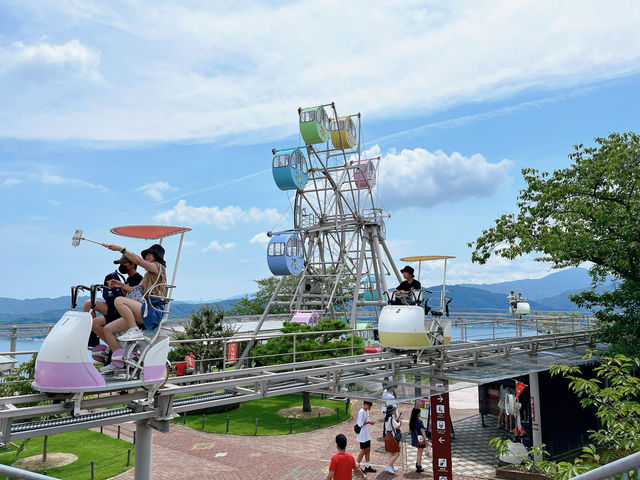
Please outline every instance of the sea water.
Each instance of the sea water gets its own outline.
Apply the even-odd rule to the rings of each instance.
[[[24,337],[18,336],[16,340],[16,351],[38,351],[40,348],[45,337]],[[7,353],[10,351],[11,340],[9,336],[0,336],[0,352]],[[16,358],[17,364],[27,361],[31,358],[31,354],[27,355],[18,355],[13,357]]]

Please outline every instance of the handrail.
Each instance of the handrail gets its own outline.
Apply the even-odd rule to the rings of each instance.
[[[36,473],[18,468],[0,464],[0,475],[6,476],[8,479],[9,477],[28,480],[59,480],[58,477],[53,477]]]
[[[640,478],[640,452],[635,453],[612,462],[572,478],[571,480],[603,480],[614,479],[616,475],[624,474],[624,478],[628,478],[628,473],[635,470]]]

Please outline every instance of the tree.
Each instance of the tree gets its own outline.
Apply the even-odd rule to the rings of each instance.
[[[191,314],[189,322],[184,325],[184,332],[174,330],[174,340],[198,339],[212,339],[232,336],[235,332],[228,322],[224,322],[224,313],[221,309],[204,304],[198,311]],[[210,360],[214,359],[221,359],[223,355],[222,342],[210,342],[204,341],[200,342],[177,344],[169,354],[169,361],[181,361],[189,353],[194,353],[196,360],[200,360],[200,371],[204,373],[209,371],[212,366],[222,368],[222,360]]]
[[[551,375],[562,375],[570,380],[569,387],[579,398],[583,407],[594,406],[602,428],[588,431],[592,443],[583,448],[583,454],[571,461],[534,461],[527,457],[523,459],[521,469],[544,474],[556,480],[567,480],[575,476],[640,450],[640,379],[635,374],[640,366],[640,359],[632,359],[623,355],[599,357],[600,365],[594,369],[596,374],[594,378],[582,378],[579,366],[555,365],[551,367]],[[494,446],[499,454],[508,451],[506,442],[498,437],[491,440],[490,444]],[[547,454],[542,445],[530,449],[530,454]],[[585,358],[592,358],[591,352]]]
[[[571,297],[578,305],[595,309],[599,321],[601,338],[612,343],[613,351],[635,354],[640,353],[640,285],[640,136],[630,133],[611,133],[608,138],[596,138],[594,147],[575,146],[569,157],[572,163],[569,167],[549,173],[527,168],[521,170],[527,187],[520,191],[517,201],[518,213],[503,214],[469,246],[473,248],[472,261],[484,264],[492,255],[512,259],[528,253],[542,254],[535,260],[551,262],[554,268],[578,266],[588,261],[593,282],[592,289]],[[611,275],[619,281],[614,292],[598,292],[595,288]]]
[[[34,378],[36,354],[34,354],[30,360],[22,363],[12,372],[4,375],[0,384],[0,396],[7,396],[24,395],[36,393],[31,386],[32,379]]]
[[[350,328],[344,321],[335,319],[324,319],[315,326],[310,326],[302,323],[286,322],[281,329],[282,333],[300,333],[295,340],[296,362],[351,355],[351,337],[339,331]],[[287,335],[269,339],[266,343],[257,346],[252,350],[252,355],[259,358],[260,365],[270,365],[294,362],[293,349],[294,335]],[[363,339],[359,337],[353,337],[354,355],[363,353]],[[311,408],[308,392],[302,392],[303,404],[303,411],[310,412]],[[332,333],[314,334],[304,335],[305,332],[322,332],[325,331],[337,331]]]
[[[258,291],[251,295],[247,295],[242,297],[235,303],[233,307],[226,311],[227,315],[259,315],[263,313],[269,301],[271,296],[275,290],[280,279],[275,276],[271,276],[254,281],[258,286]],[[276,306],[271,308],[270,313],[285,313],[289,310],[284,306]]]

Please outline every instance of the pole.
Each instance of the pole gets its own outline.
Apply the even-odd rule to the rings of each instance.
[[[351,323],[351,329],[357,329],[357,302],[359,298],[360,286],[362,275],[362,270],[364,258],[366,251],[365,247],[366,240],[363,234],[361,240],[362,244],[360,249],[360,253],[357,266],[356,281],[354,291],[352,307],[350,325]],[[354,333],[352,333],[353,338]]]
[[[272,302],[274,302],[285,281],[287,277],[285,276],[281,276],[280,280],[269,301],[254,330],[253,336],[258,334],[269,312]],[[236,364],[236,368],[241,368],[244,364],[249,353],[254,344],[254,340],[250,340],[247,344],[242,354],[238,360]]]
[[[444,262],[443,283],[441,295],[440,306],[440,311],[444,313],[445,300],[446,294],[446,274],[447,264],[447,260],[445,257]]]
[[[152,429],[147,420],[138,420],[136,422],[137,442],[135,452],[135,459],[134,480],[151,480],[152,464]]]
[[[538,372],[529,373],[529,380],[531,411],[532,436],[533,446],[538,446],[542,444],[541,419],[540,396],[539,381]],[[538,461],[543,459],[537,455],[534,460]]]

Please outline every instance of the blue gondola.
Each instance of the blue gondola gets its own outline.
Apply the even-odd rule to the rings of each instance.
[[[363,282],[364,296],[364,300],[371,301],[375,301],[379,300],[379,293],[377,289],[376,275],[369,275],[363,278]]]
[[[308,169],[307,160],[304,154],[305,147],[279,150],[273,150],[274,156],[272,166],[273,177],[279,189],[284,190],[291,190],[302,189],[306,185],[308,177]]]
[[[304,250],[302,242],[298,234],[294,233],[277,233],[272,236],[269,242],[267,250],[267,259],[269,268],[274,275],[296,275],[301,272],[304,266]]]

